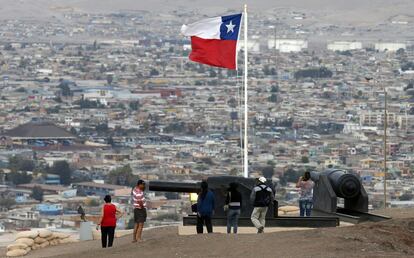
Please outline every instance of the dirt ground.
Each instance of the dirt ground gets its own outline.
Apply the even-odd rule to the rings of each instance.
[[[326,228],[302,231],[296,231],[260,234],[227,235],[218,233],[207,235],[178,236],[176,227],[158,228],[144,232],[145,241],[137,244],[131,243],[131,236],[115,239],[114,248],[100,249],[100,241],[89,241],[73,244],[49,247],[45,249],[33,251],[26,256],[31,258],[38,257],[82,258],[111,257],[149,257],[153,258],[164,257],[189,257],[193,258],[204,257],[252,257],[256,258],[263,257],[336,257],[414,257],[414,209],[392,209],[378,212],[382,214],[393,216],[393,220],[377,223],[365,223],[347,227],[335,228]]]

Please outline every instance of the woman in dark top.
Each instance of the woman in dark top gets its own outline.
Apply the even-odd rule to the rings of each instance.
[[[241,213],[242,201],[242,197],[240,193],[237,189],[238,187],[238,183],[234,182],[230,183],[227,195],[225,205],[226,203],[227,217],[227,233],[229,234],[231,233],[231,229],[233,226],[233,233],[237,234],[238,222]]]
[[[102,208],[101,220],[100,221],[101,230],[101,235],[102,247],[104,248],[108,247],[112,247],[114,238],[116,223],[117,217],[121,216],[123,214],[122,213],[115,205],[111,203],[111,197],[110,195],[106,195],[104,199],[105,203]]]
[[[215,198],[213,192],[208,189],[208,183],[204,181],[202,182],[201,183],[201,191],[199,194],[197,204],[197,225],[196,229],[198,234],[202,234],[203,232],[203,226],[206,225],[207,231],[208,233],[212,233],[213,229],[211,219],[214,212],[215,204]]]

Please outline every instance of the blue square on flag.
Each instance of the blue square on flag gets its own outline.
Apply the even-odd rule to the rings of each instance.
[[[222,16],[222,23],[220,27],[220,39],[225,40],[237,40],[238,38],[241,21],[242,14],[238,14],[234,15]]]
[[[186,36],[190,36],[192,49],[189,58],[193,61],[213,66],[221,67],[236,70],[237,68],[237,43],[239,35],[242,17],[242,14],[237,14],[203,19],[188,25],[182,25],[181,32]]]

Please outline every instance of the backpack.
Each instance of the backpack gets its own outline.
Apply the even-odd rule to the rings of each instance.
[[[271,196],[272,192],[268,191],[268,186],[262,187],[264,186],[260,185],[258,186],[262,189],[256,193],[256,204],[261,207],[266,207],[270,205],[271,203]]]

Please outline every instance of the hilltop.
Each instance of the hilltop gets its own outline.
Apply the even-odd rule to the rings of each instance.
[[[354,257],[414,257],[414,210],[408,210],[390,210],[381,213],[394,216],[392,220],[379,223],[366,223],[348,227],[318,229],[303,231],[296,231],[264,234],[260,235],[231,235],[221,234],[185,236],[178,236],[176,227],[159,228],[145,232],[145,242],[138,244],[130,244],[130,237],[124,237],[116,240],[114,248],[101,250],[99,241],[91,241],[52,247],[46,249],[33,251],[27,257],[76,257],[80,258],[97,257],[145,257],[252,257],[350,257],[350,253]]]

